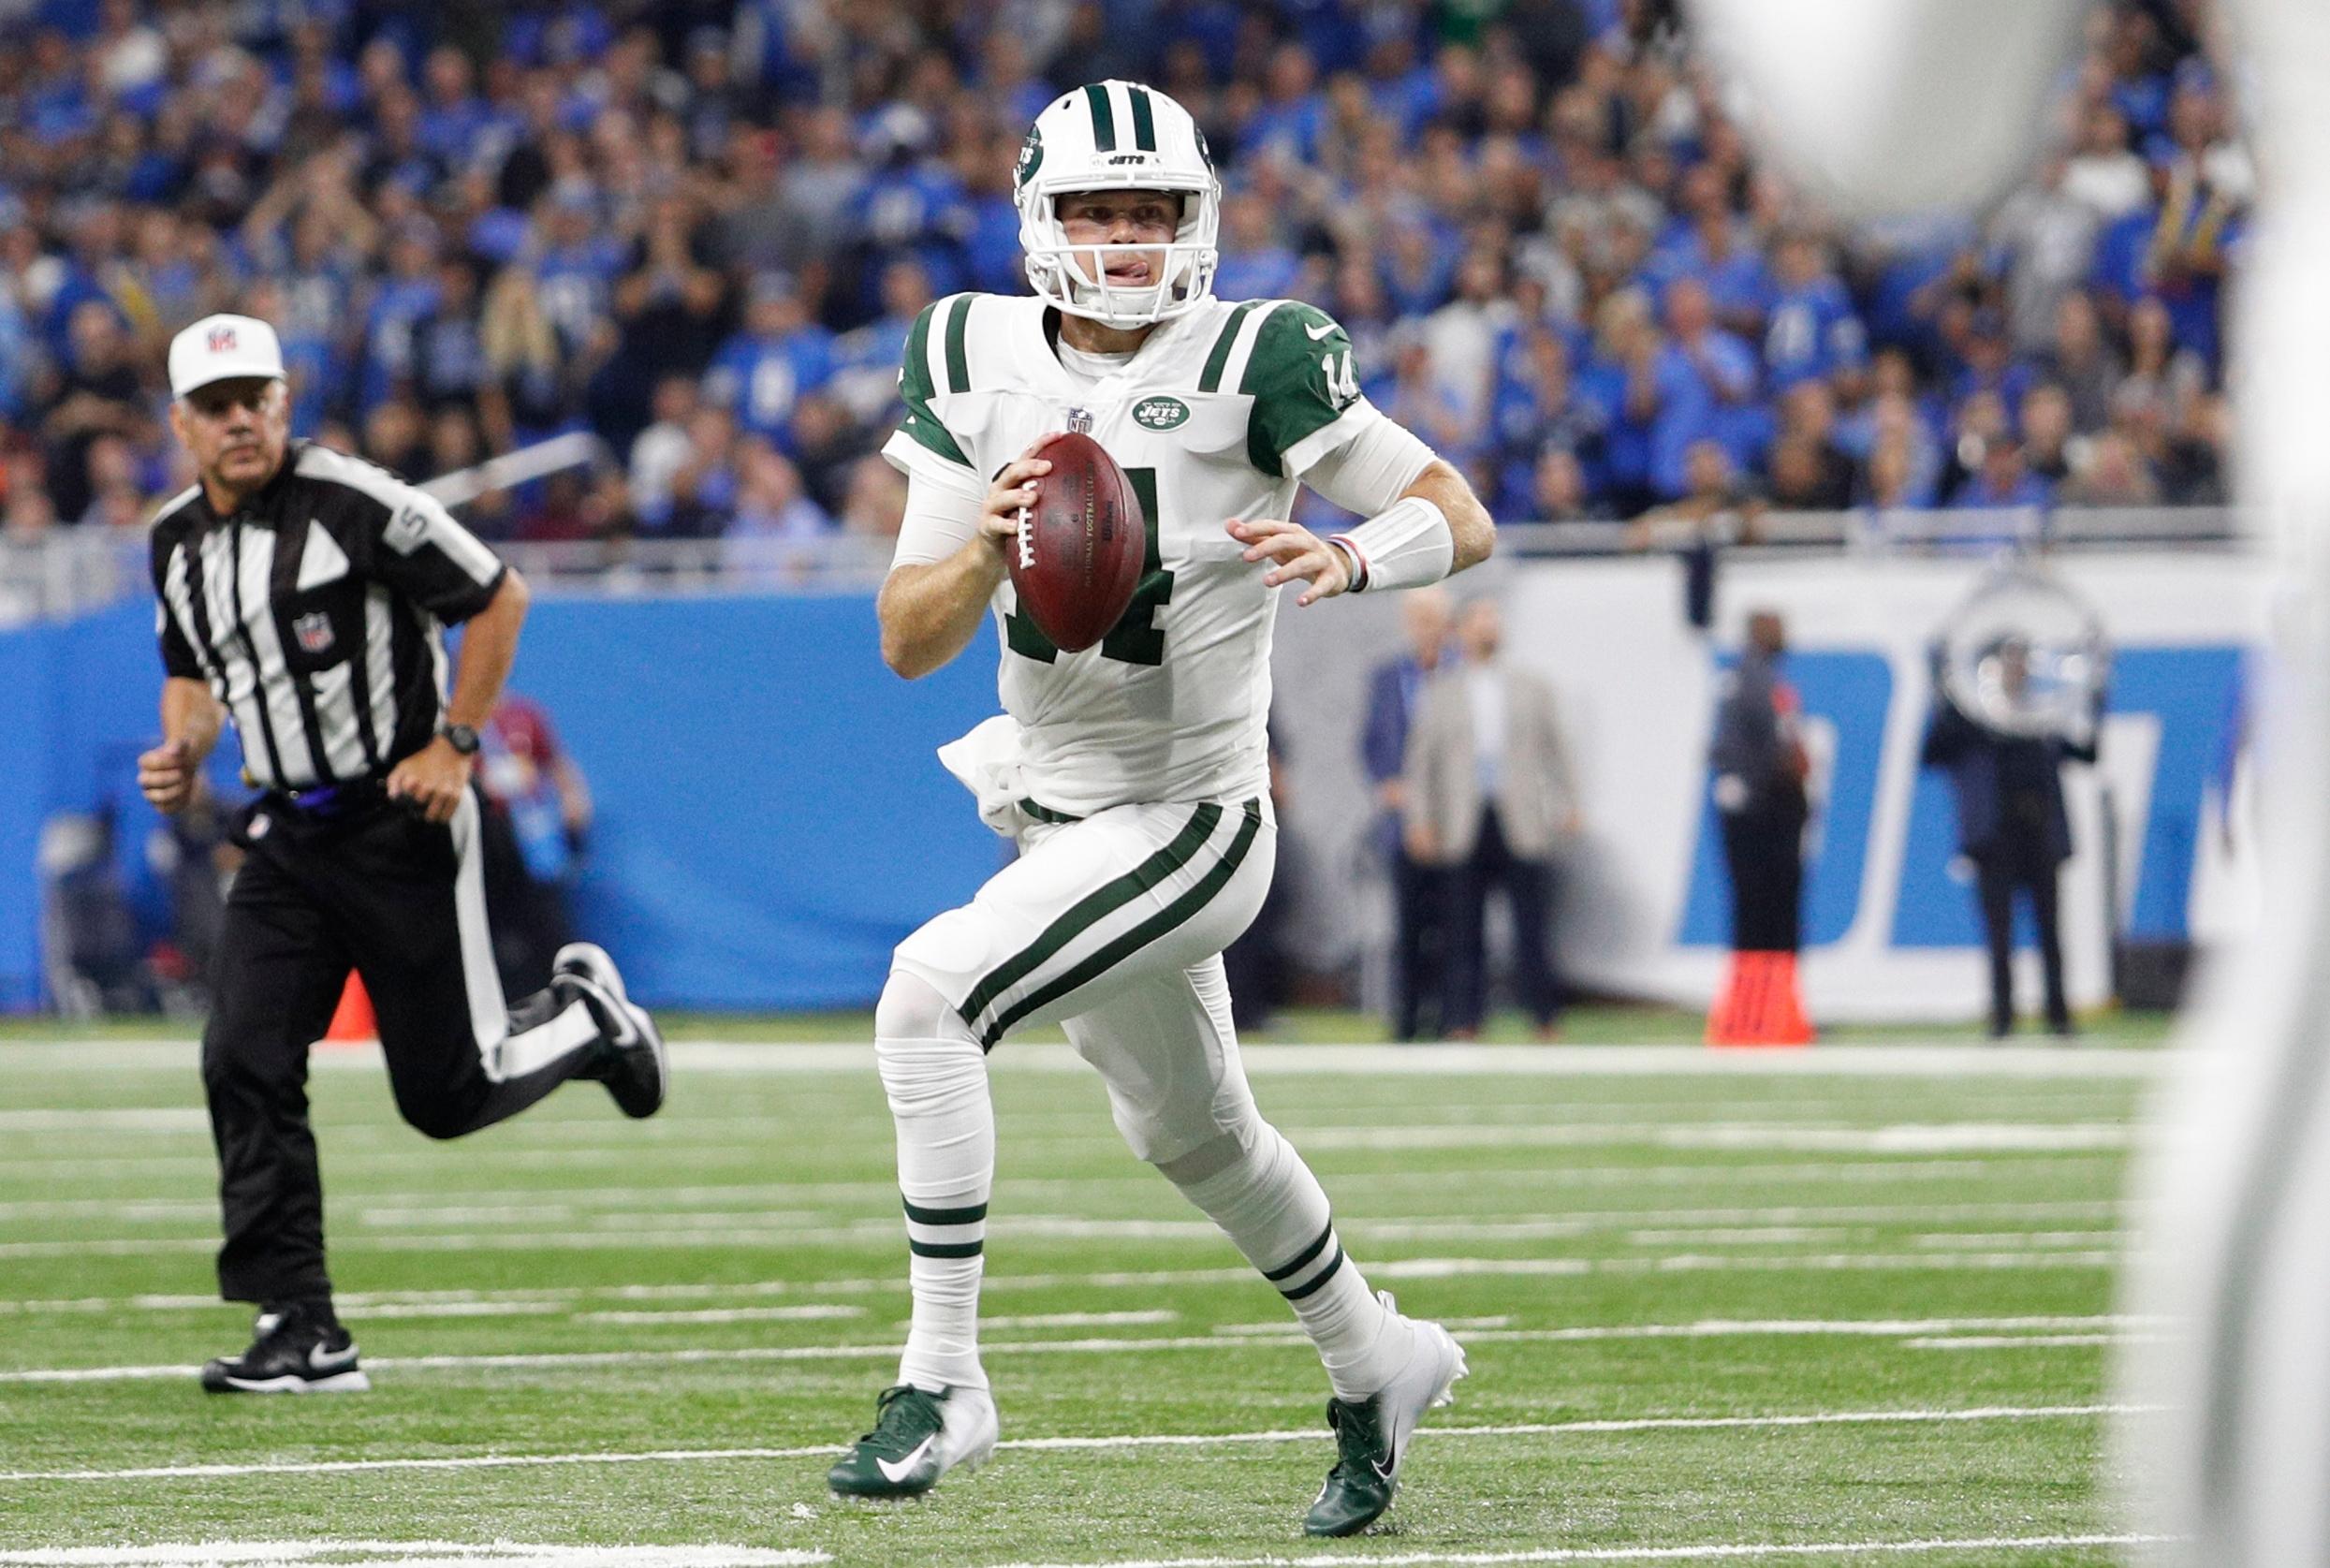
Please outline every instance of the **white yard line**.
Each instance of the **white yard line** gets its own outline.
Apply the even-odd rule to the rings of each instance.
[[[1625,1340],[1829,1336],[1899,1339],[1950,1335],[1963,1330],[2091,1328],[2147,1321],[2121,1317],[2041,1317],[1900,1320],[1707,1320],[1694,1324],[1602,1326],[1527,1329],[1486,1328],[1466,1331],[1466,1343],[1544,1343]],[[623,1366],[738,1362],[808,1362],[887,1357],[897,1354],[894,1341],[881,1343],[725,1347],[710,1346],[585,1352],[531,1352],[377,1357],[367,1362],[375,1370],[461,1370],[478,1368],[574,1370]],[[1204,1336],[1116,1337],[983,1341],[981,1351],[989,1355],[1106,1355],[1305,1345],[1308,1341],[1295,1324],[1224,1326]],[[192,1377],[198,1369],[181,1364],[0,1370],[0,1384],[62,1384],[161,1380]],[[1148,1313],[1097,1314],[1064,1313],[982,1320],[982,1326],[1079,1326],[1091,1322],[1157,1321]],[[629,1322],[648,1321],[648,1315],[596,1314]]]
[[[2024,1336],[1973,1336],[1911,1339],[1903,1341],[1903,1348],[1940,1351],[1996,1350],[2029,1348],[2067,1348],[2143,1344],[2163,1344],[2180,1342],[2178,1337],[2167,1334],[2103,1332],[2099,1333]]]
[[[447,1470],[603,1464],[786,1459],[826,1457],[844,1451],[840,1444],[799,1447],[572,1453],[208,1464],[98,1470],[0,1472],[0,1484],[335,1473],[391,1470]],[[2147,1413],[2155,1406],[2097,1403],[2074,1405],[1889,1410],[1740,1416],[1665,1416],[1472,1427],[1432,1427],[1426,1434],[1429,1441],[1473,1438],[1600,1435],[1657,1431],[1770,1430],[1841,1426],[1915,1425],[2100,1418]],[[1138,1434],[1003,1440],[998,1448],[1031,1451],[1091,1451],[1325,1442],[1318,1429],[1210,1434]]]
[[[2165,1050],[2110,1047],[2001,1047],[1964,1044],[1830,1046],[1803,1050],[1710,1050],[1699,1046],[1298,1045],[1247,1042],[1240,1050],[1249,1074],[1410,1074],[1433,1077],[1693,1077],[2149,1080],[2168,1059]],[[672,1056],[678,1071],[751,1076],[874,1072],[871,1041],[796,1044],[691,1040],[673,1043]],[[28,1042],[0,1046],[0,1066],[74,1071],[191,1069],[199,1055],[196,1041]],[[1065,1045],[1014,1042],[992,1058],[1001,1071],[1088,1073],[1091,1069]],[[359,1046],[315,1051],[310,1062],[315,1071],[379,1070],[377,1047]]]
[[[2133,1534],[2086,1534],[1833,1543],[1751,1543],[1665,1547],[1547,1548],[1502,1552],[1452,1552],[1413,1551],[1369,1555],[1327,1554],[1092,1561],[1082,1562],[1006,1564],[1002,1568],[1342,1568],[1355,1563],[1418,1568],[1424,1565],[1448,1565],[1452,1568],[1487,1568],[1490,1565],[1723,1561],[1778,1558],[1853,1557],[1866,1555],[1911,1556],[2020,1550],[2118,1547],[2165,1543],[2171,1537]]]
[[[755,1321],[803,1321],[862,1317],[867,1310],[861,1306],[842,1304],[803,1304],[798,1305],[721,1309],[667,1311],[608,1310],[578,1313],[578,1321],[626,1325],[656,1325],[688,1323],[727,1323]]]

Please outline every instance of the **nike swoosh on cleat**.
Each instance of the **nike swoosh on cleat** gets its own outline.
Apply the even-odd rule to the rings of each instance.
[[[344,1350],[336,1352],[328,1352],[320,1344],[311,1348],[308,1357],[310,1369],[319,1371],[331,1371],[341,1370],[357,1361],[358,1348],[352,1344]]]
[[[1394,1478],[1394,1470],[1396,1466],[1389,1468],[1375,1460],[1369,1460],[1370,1467],[1377,1476],[1379,1480],[1387,1485],[1391,1484]]]
[[[935,1441],[934,1435],[926,1438],[913,1450],[896,1463],[877,1458],[875,1461],[877,1468],[887,1481],[895,1485],[901,1482],[915,1470],[924,1456],[931,1447]]]
[[[1321,341],[1337,330],[1335,323],[1329,322],[1316,329],[1305,323],[1304,329],[1307,335],[1314,342]]]

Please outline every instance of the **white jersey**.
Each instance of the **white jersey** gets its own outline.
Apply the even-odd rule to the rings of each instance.
[[[985,492],[993,476],[1041,435],[1072,428],[1089,432],[1125,471],[1148,515],[1148,562],[1129,609],[1098,646],[1062,653],[1022,614],[1007,579],[992,602],[1002,645],[1000,698],[1020,728],[1022,777],[1033,807],[1078,818],[1123,803],[1242,799],[1267,792],[1266,726],[1271,696],[1270,656],[1276,592],[1224,527],[1228,519],[1286,519],[1300,477],[1385,418],[1359,395],[1347,336],[1330,317],[1298,301],[1208,302],[1156,328],[1130,359],[1097,380],[1069,372],[1055,347],[1056,318],[1041,300],[965,293],[925,309],[909,336],[900,382],[908,417],[883,451],[901,469],[957,491]]]

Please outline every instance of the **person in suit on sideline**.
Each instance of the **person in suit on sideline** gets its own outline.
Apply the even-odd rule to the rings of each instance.
[[[2094,728],[2078,740],[2061,734],[2012,735],[1983,725],[1940,694],[1921,751],[1924,766],[1946,769],[1956,798],[1961,853],[1972,862],[1988,954],[1990,990],[1989,1032],[1994,1038],[2008,1035],[2014,1025],[2012,961],[2014,901],[2018,891],[2030,901],[2041,956],[2046,1025],[2051,1034],[2068,1035],[2074,1032],[2066,998],[2057,915],[2059,872],[2073,846],[2060,774],[2065,761],[2095,762],[2098,755]],[[1999,680],[2009,701],[2016,700],[2029,684],[2030,649],[2012,637],[1998,649]]]
[[[1435,1034],[1444,1026],[1440,956],[1441,875],[1438,869],[1419,862],[1408,852],[1402,828],[1406,745],[1416,708],[1425,687],[1443,662],[1452,611],[1446,591],[1429,587],[1410,591],[1402,596],[1401,616],[1408,647],[1402,653],[1377,666],[1370,675],[1361,756],[1380,811],[1373,842],[1390,871],[1394,896],[1393,1038],[1403,1042],[1417,1039],[1428,1025]]]
[[[1502,889],[1511,913],[1516,941],[1515,972],[1521,1001],[1542,1040],[1554,1037],[1563,1000],[1550,931],[1561,854],[1581,828],[1579,802],[1551,686],[1543,678],[1501,658],[1502,614],[1493,599],[1466,604],[1456,620],[1456,639],[1463,660],[1431,680],[1423,694],[1406,748],[1404,819],[1408,852],[1418,863],[1442,870],[1446,942],[1446,1035],[1453,1040],[1477,1038],[1487,1006],[1485,914],[1488,893]]]

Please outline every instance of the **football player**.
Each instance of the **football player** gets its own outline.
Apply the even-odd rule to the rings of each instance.
[[[1361,397],[1349,338],[1333,319],[1295,300],[1224,302],[1211,297],[1221,192],[1202,134],[1181,105],[1145,85],[1111,80],[1069,92],[1041,111],[1021,150],[1014,179],[1032,298],[959,293],[924,309],[908,340],[900,381],[907,418],[884,451],[910,480],[906,518],[878,607],[885,660],[911,679],[960,654],[991,609],[1002,643],[1001,696],[1005,711],[940,754],[1020,854],[963,906],[939,915],[900,945],[876,1013],[877,1059],[896,1127],[914,1301],[907,1348],[873,1427],[829,1473],[834,1490],[858,1496],[913,1496],[992,1451],[998,1422],[974,1336],[995,1136],[983,1054],[1016,1029],[1057,1021],[1106,1081],[1121,1134],[1220,1228],[1290,1305],[1326,1362],[1338,1458],[1305,1522],[1313,1535],[1356,1533],[1387,1507],[1412,1431],[1466,1368],[1446,1330],[1399,1314],[1339,1243],[1325,1193],[1294,1148],[1258,1114],[1238,1056],[1221,954],[1262,905],[1275,857],[1265,736],[1277,589],[1297,584],[1297,604],[1432,583],[1489,555],[1494,525],[1458,472]],[[1123,466],[1147,515],[1147,563],[1130,608],[1098,646],[1067,654],[1017,609],[1004,563],[1018,512],[1033,501],[1048,438],[1086,431]],[[1298,482],[1367,520],[1324,540],[1290,520]]]

